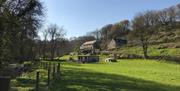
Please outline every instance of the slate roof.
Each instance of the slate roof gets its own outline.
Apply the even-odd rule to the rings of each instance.
[[[122,45],[127,44],[127,40],[121,39],[114,39],[114,40],[118,46]]]

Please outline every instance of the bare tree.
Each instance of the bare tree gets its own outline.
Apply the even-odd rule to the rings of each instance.
[[[60,50],[61,46],[63,46],[65,44],[64,39],[65,33],[66,35],[64,28],[62,27],[60,28],[59,28],[55,36],[55,44],[56,52],[55,50],[56,56],[60,56],[60,52],[62,52],[62,50]]]
[[[101,34],[101,33],[99,29],[97,29],[95,30],[86,34],[89,36],[93,36],[97,39],[95,40],[100,40]]]
[[[136,16],[133,21],[133,30],[132,34],[133,38],[137,38],[141,43],[141,45],[143,49],[144,57],[147,58],[148,58],[148,52],[147,54],[148,50],[148,49],[150,42],[150,40],[153,34],[155,34],[155,33],[154,29],[157,24],[156,23],[156,18],[154,16],[155,12],[153,11],[149,11],[142,13]]]
[[[53,24],[49,25],[48,29],[47,29],[49,34],[51,45],[50,49],[51,51],[51,60],[53,60],[54,59],[57,46],[57,40],[64,37],[65,33],[64,34],[64,29],[63,28],[59,28],[56,24]]]
[[[42,48],[43,52],[43,58],[46,58],[46,54],[47,50],[46,51],[47,47],[47,42],[48,34],[48,30],[46,29],[42,32],[43,34],[44,39],[43,42],[43,50]]]

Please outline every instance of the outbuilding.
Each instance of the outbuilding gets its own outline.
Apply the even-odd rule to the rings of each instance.
[[[108,45],[108,50],[111,50],[122,46],[127,44],[127,40],[116,38],[117,39],[112,39],[111,41]]]
[[[86,63],[99,62],[99,56],[93,55],[79,55],[78,58],[78,62],[82,63]]]

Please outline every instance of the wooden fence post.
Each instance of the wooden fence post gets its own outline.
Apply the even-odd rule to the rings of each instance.
[[[45,65],[43,61],[42,63],[42,67],[44,70],[45,66]]]
[[[39,72],[37,72],[36,75],[36,90],[34,91],[39,91]]]
[[[43,68],[43,62],[41,62],[41,68]]]
[[[53,77],[54,79],[56,75],[54,74],[56,74],[55,71],[56,68],[54,62],[53,65]]]
[[[45,69],[48,69],[48,63],[46,61],[45,65]]]
[[[9,91],[10,87],[10,77],[0,77],[0,91]]]
[[[60,63],[58,63],[57,70],[57,78],[60,79]]]
[[[44,63],[40,62],[41,66],[40,64],[40,67],[43,68],[43,64]]]
[[[48,79],[47,86],[51,85],[50,84],[50,80],[51,68],[51,63],[49,63],[48,70]]]
[[[43,70],[45,67],[45,62],[43,62]]]

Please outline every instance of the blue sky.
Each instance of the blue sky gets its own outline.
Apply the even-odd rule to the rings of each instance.
[[[92,31],[98,28],[100,28],[107,24],[112,24],[120,21],[126,19],[131,20],[138,12],[142,12],[146,10],[157,10],[170,7],[171,6],[180,3],[180,0],[41,0],[44,2],[46,9],[46,16],[45,25],[49,24],[50,23],[55,23],[60,26],[63,26],[66,31],[66,37],[70,38],[71,37],[79,36],[84,35],[88,32]]]

